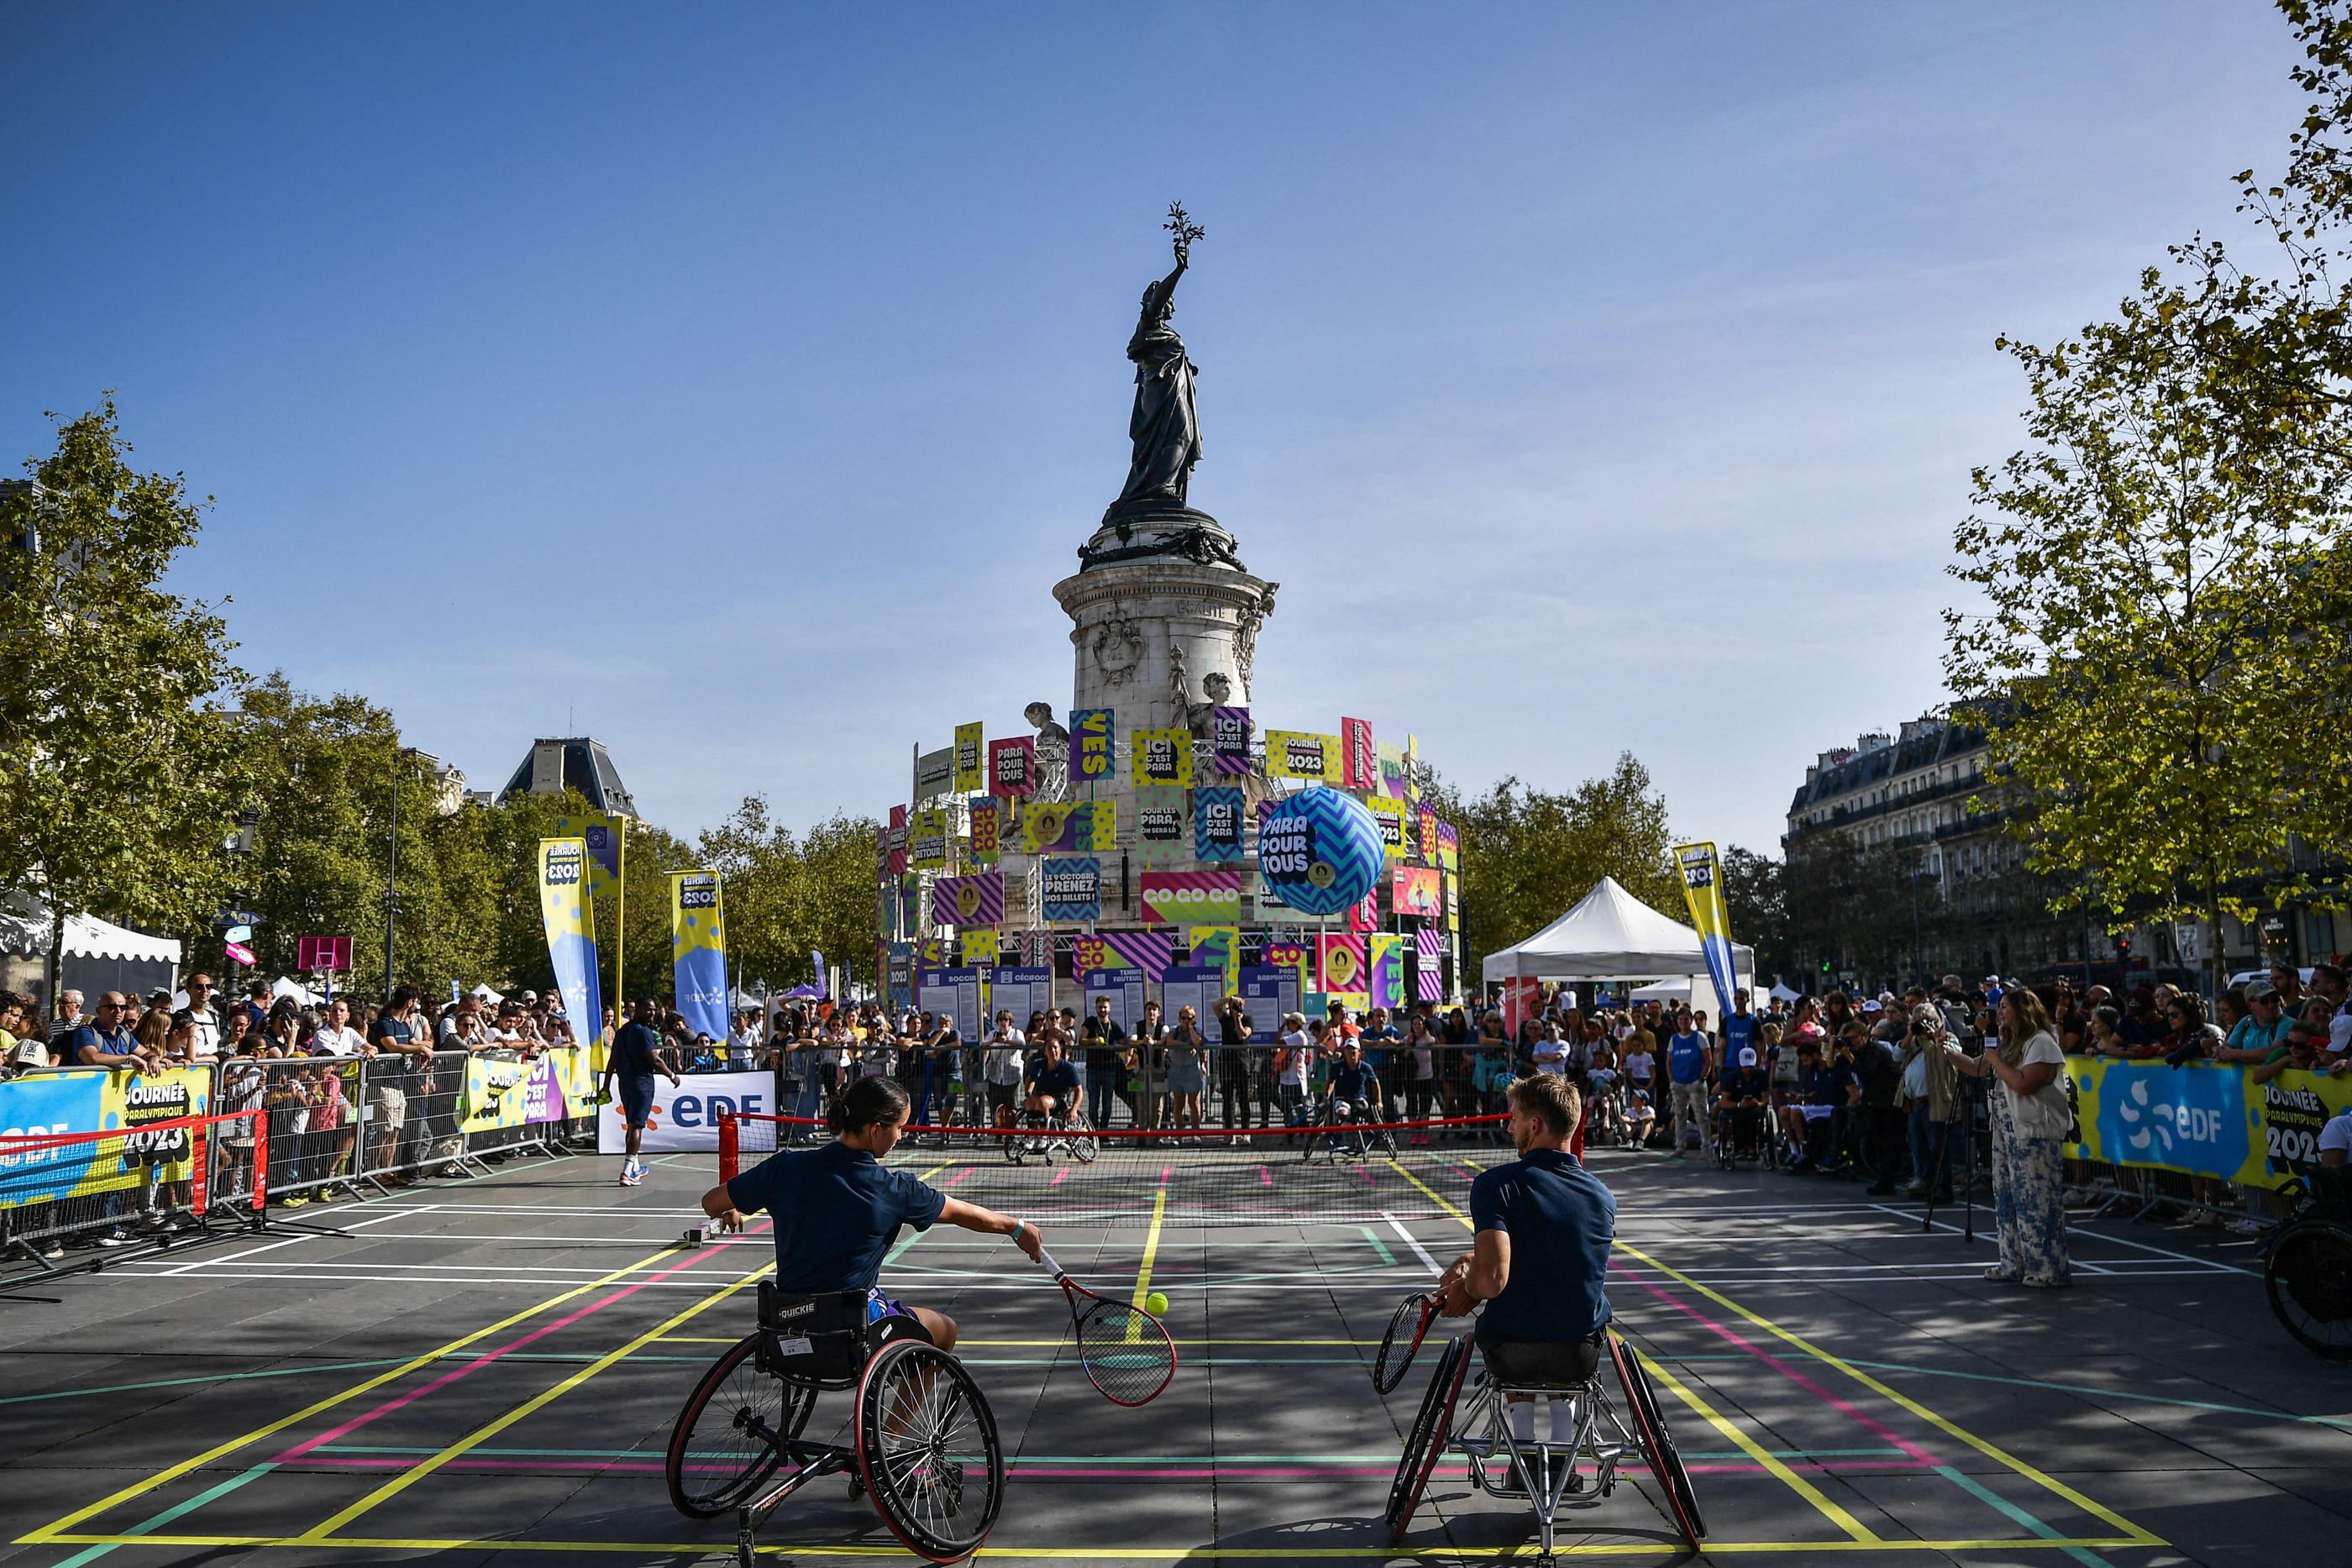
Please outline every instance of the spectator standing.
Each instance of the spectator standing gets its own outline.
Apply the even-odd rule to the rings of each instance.
[[[990,1123],[998,1127],[1012,1127],[1025,1076],[1026,1035],[1014,1026],[1010,1009],[1000,1009],[995,1015],[992,1030],[983,1045]],[[1125,1038],[1116,1022],[1108,1018],[1108,998],[1102,998],[1097,1019],[1121,1039]],[[1091,1031],[1097,1020],[1090,1019],[1089,1040],[1102,1037]]]
[[[53,1058],[62,1061],[71,1055],[70,1042],[73,1035],[89,1021],[83,1011],[85,998],[79,989],[66,989],[60,993],[57,1015],[49,1026],[47,1038]]]
[[[411,1178],[392,1169],[402,1163],[399,1151],[408,1125],[412,1091],[422,1097],[423,1086],[430,1083],[432,1044],[418,1018],[416,988],[404,984],[394,988],[386,1009],[373,1020],[368,1042],[376,1062],[366,1070],[373,1127],[370,1164],[378,1180],[393,1186],[406,1185]],[[243,1039],[252,1040],[257,1035],[248,1021]]]
[[[1166,1044],[1166,1073],[1171,1106],[1171,1126],[1178,1130],[1188,1126],[1197,1132],[1202,1129],[1202,1100],[1206,1089],[1207,1046],[1192,1006],[1181,1006]]]
[[[1228,1134],[1228,1144],[1237,1145],[1246,1141],[1238,1134],[1251,1129],[1255,1052],[1250,1046],[1254,1026],[1238,995],[1223,998],[1215,1008],[1218,1030],[1215,1072],[1222,1124]]]
[[[1672,1088],[1674,1127],[1674,1158],[1683,1158],[1688,1132],[1696,1129],[1699,1150],[1702,1159],[1712,1157],[1711,1133],[1708,1121],[1710,1111],[1707,1082],[1716,1066],[1704,1035],[1696,1031],[1687,1012],[1677,1013],[1675,1030],[1667,1045],[1667,1067]]]
[[[1998,1077],[2000,1088],[1989,1097],[1993,1132],[1992,1179],[2000,1260],[1986,1270],[1986,1279],[2042,1288],[2062,1288],[2071,1284],[2064,1230],[2061,1142],[2072,1121],[2063,1080],[2063,1057],[2041,1001],[2028,990],[2006,991],[1998,1009],[1998,1046],[1975,1058],[1965,1055],[1956,1043],[1946,1046],[1946,1055],[1957,1070],[1970,1076]]]
[[[1277,1092],[1286,1126],[1297,1126],[1304,1117],[1307,1082],[1314,1048],[1302,1014],[1296,1012],[1285,1015],[1275,1065]]]
[[[191,1061],[208,1065],[219,1060],[224,1031],[223,1019],[214,998],[214,983],[210,976],[200,972],[190,977],[186,986],[186,1009],[192,1018],[194,1031],[191,1049]]]
[[[1951,1201],[1950,1174],[1948,1166],[1951,1124],[1959,1118],[1957,1075],[1942,1048],[1950,1035],[1941,1010],[1925,999],[1912,1006],[1901,1071],[1899,1101],[1907,1116],[1912,1174],[1907,1194],[1938,1204]]]

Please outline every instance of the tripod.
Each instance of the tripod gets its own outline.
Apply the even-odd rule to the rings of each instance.
[[[1954,1087],[1960,1096],[1959,1118],[1947,1126],[1933,1180],[1928,1184],[1927,1201],[1922,1222],[1922,1234],[1931,1232],[1937,1207],[1936,1194],[1947,1189],[1953,1143],[1965,1142],[1961,1192],[1964,1215],[1963,1243],[1974,1242],[1973,1192],[1976,1172],[1976,1086],[1963,1082]]]

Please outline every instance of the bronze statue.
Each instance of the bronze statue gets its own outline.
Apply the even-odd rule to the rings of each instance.
[[[1131,461],[1127,482],[1108,515],[1186,506],[1190,472],[1202,453],[1193,385],[1197,369],[1188,359],[1181,339],[1170,325],[1174,289],[1189,266],[1190,245],[1205,232],[1191,223],[1181,204],[1171,204],[1167,226],[1173,235],[1175,267],[1168,276],[1149,285],[1143,294],[1139,324],[1125,351],[1137,365],[1137,390],[1130,421]]]

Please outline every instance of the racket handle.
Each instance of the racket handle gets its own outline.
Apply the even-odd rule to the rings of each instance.
[[[1038,1260],[1046,1270],[1057,1278],[1064,1277],[1065,1272],[1049,1253],[1041,1247]]]

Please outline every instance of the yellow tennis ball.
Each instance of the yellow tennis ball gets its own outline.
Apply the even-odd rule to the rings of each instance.
[[[1169,1311],[1169,1300],[1163,1292],[1152,1291],[1146,1298],[1144,1304],[1146,1311],[1155,1316],[1164,1315]]]

